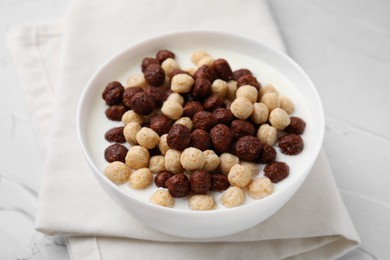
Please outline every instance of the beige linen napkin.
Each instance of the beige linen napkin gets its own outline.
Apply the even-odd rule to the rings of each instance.
[[[267,6],[263,1],[245,1],[245,5],[240,0],[222,1],[179,1],[175,0],[157,1],[76,1],[72,4],[64,25],[60,23],[25,27],[13,32],[9,38],[9,45],[14,56],[32,113],[33,119],[40,135],[45,152],[46,170],[42,186],[38,216],[36,224],[37,229],[47,234],[69,236],[69,251],[72,259],[121,259],[134,258],[151,259],[184,257],[188,259],[209,258],[231,258],[244,257],[248,259],[260,258],[275,259],[292,256],[325,259],[338,257],[359,244],[358,236],[341,200],[324,154],[322,152],[306,182],[292,200],[275,215],[252,229],[227,237],[205,240],[184,239],[160,233],[150,229],[123,211],[106,195],[94,179],[84,160],[78,143],[75,126],[76,107],[82,90],[87,80],[98,66],[118,50],[146,37],[159,33],[182,29],[214,29],[240,33],[261,40],[283,51],[283,46]]]

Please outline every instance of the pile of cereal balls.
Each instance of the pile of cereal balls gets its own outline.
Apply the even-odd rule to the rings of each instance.
[[[159,50],[154,58],[148,57],[143,59],[141,65],[142,73],[133,75],[128,79],[125,87],[119,82],[115,81],[108,83],[103,92],[102,96],[108,106],[105,112],[108,119],[123,122],[123,126],[112,128],[105,134],[105,139],[113,144],[107,147],[104,153],[106,160],[110,163],[105,170],[105,175],[116,184],[128,183],[132,189],[145,189],[154,183],[158,187],[150,198],[150,202],[164,207],[173,207],[175,198],[188,197],[189,208],[193,210],[211,210],[217,206],[211,192],[224,192],[220,202],[226,207],[235,207],[244,203],[246,193],[253,199],[260,199],[273,193],[273,184],[281,181],[290,175],[287,163],[276,161],[277,150],[273,147],[277,142],[281,153],[295,155],[300,153],[304,146],[301,136],[307,124],[300,118],[292,115],[294,111],[294,103],[286,96],[280,95],[273,85],[262,86],[250,70],[245,68],[233,71],[226,59],[215,59],[204,51],[198,51],[192,54],[191,60],[197,66],[183,71],[175,59],[175,54],[168,50]],[[259,173],[259,164],[265,164],[264,175]]]

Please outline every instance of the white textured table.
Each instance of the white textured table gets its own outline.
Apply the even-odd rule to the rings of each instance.
[[[291,56],[306,70],[318,88],[325,108],[327,125],[324,145],[342,196],[360,235],[363,242],[362,246],[341,259],[385,259],[389,257],[390,227],[390,190],[388,186],[390,182],[390,118],[388,114],[390,110],[390,20],[390,2],[385,0],[372,1],[366,0],[323,1],[295,0],[289,1],[275,0],[270,3]],[[0,0],[0,81],[0,111],[0,206],[0,259],[69,259],[62,238],[50,238],[36,232],[33,225],[37,206],[37,199],[43,167],[43,163],[37,139],[32,127],[31,119],[24,102],[23,95],[16,73],[5,45],[5,34],[12,26],[28,22],[62,17],[69,0]]]

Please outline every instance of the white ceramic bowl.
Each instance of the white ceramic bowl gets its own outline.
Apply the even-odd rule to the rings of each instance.
[[[91,168],[94,175],[105,191],[124,209],[147,225],[159,231],[178,236],[197,238],[207,238],[228,235],[248,229],[270,217],[282,207],[294,194],[299,188],[309,173],[322,145],[324,133],[324,117],[320,98],[314,86],[307,75],[294,61],[284,54],[258,41],[241,36],[227,33],[207,31],[188,31],[162,35],[135,44],[119,52],[102,65],[91,78],[84,90],[79,105],[77,119],[78,134],[84,154]],[[227,59],[233,70],[246,67],[252,70],[262,84],[267,83],[273,83],[281,93],[290,97],[296,105],[295,115],[302,117],[307,123],[307,127],[303,136],[305,147],[303,152],[296,156],[286,156],[278,152],[278,160],[287,162],[290,167],[290,176],[275,186],[274,194],[260,200],[254,200],[247,198],[244,205],[234,208],[225,208],[219,204],[215,210],[204,212],[187,210],[185,199],[176,200],[176,208],[165,208],[151,204],[147,199],[156,187],[141,191],[136,191],[126,187],[121,187],[114,184],[104,176],[103,171],[107,163],[104,159],[103,152],[108,145],[103,137],[105,132],[112,127],[121,125],[121,123],[109,121],[104,114],[106,106],[100,95],[109,81],[118,80],[124,83],[129,75],[140,72],[140,63],[144,57],[152,56],[160,49],[169,49],[176,53],[178,61],[184,68],[191,66],[190,59],[191,55],[195,50],[203,49],[209,52],[214,57]],[[214,195],[216,200],[219,200],[221,195]]]

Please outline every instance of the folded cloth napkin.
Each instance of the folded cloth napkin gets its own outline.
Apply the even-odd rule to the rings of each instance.
[[[68,247],[72,259],[121,259],[134,258],[151,259],[184,257],[188,259],[215,258],[279,259],[288,257],[326,259],[337,257],[358,245],[359,238],[339,195],[325,156],[321,153],[311,173],[302,187],[288,204],[268,220],[244,232],[220,238],[203,240],[179,238],[158,232],[147,227],[117,206],[104,192],[95,180],[83,158],[77,139],[75,120],[77,104],[83,87],[96,68],[116,51],[146,37],[169,31],[189,29],[212,29],[240,33],[265,42],[279,49],[285,50],[268,8],[265,2],[252,0],[244,2],[238,0],[192,1],[177,1],[173,0],[157,1],[96,0],[92,1],[73,1],[64,23],[44,24],[19,28],[9,35],[8,42],[20,75],[34,122],[41,139],[46,162],[36,226],[38,230],[47,234],[68,236]]]

